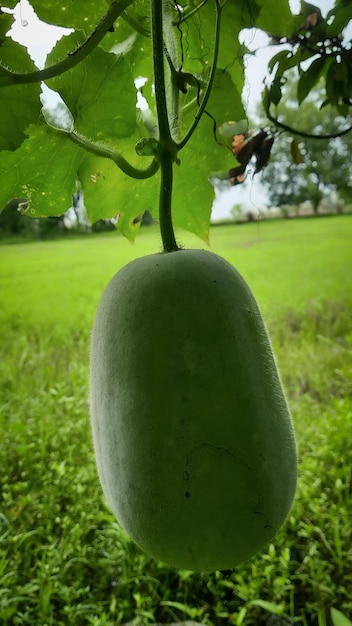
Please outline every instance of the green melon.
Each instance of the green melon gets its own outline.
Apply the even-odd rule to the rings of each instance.
[[[93,327],[91,347],[91,421],[98,471],[107,501],[123,528],[137,544],[152,556],[173,566],[196,571],[211,571],[231,568],[251,557],[271,539],[285,520],[294,496],[297,476],[296,445],[290,416],[266,329],[255,299],[241,275],[224,259],[210,252],[198,250],[180,250],[176,252],[156,254],[132,261],[115,275],[102,296]]]

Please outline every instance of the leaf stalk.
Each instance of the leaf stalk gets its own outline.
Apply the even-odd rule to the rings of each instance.
[[[69,131],[53,128],[53,130],[59,133],[63,133],[69,137],[72,142],[78,145],[85,150],[92,153],[97,156],[110,159],[127,175],[136,179],[146,179],[154,175],[159,170],[159,162],[155,157],[153,159],[148,167],[144,169],[135,168],[118,152],[100,144],[91,141],[73,130]]]

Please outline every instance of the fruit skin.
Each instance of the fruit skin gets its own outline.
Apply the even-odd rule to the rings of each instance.
[[[96,314],[91,340],[91,421],[98,471],[106,499],[121,525],[134,541],[152,556],[176,567],[198,571],[211,571],[231,568],[251,557],[272,538],[285,519],[294,497],[297,475],[297,455],[292,423],[265,326],[254,297],[240,274],[224,259],[208,251],[180,250],[176,252],[155,254],[132,261],[114,276],[103,295]]]

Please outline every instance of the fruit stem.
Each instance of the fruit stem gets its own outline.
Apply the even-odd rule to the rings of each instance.
[[[164,54],[163,31],[163,10],[164,0],[151,0],[152,41],[153,45],[154,82],[159,135],[159,141],[161,148],[158,158],[160,163],[161,177],[160,184],[159,207],[159,222],[164,252],[169,252],[178,250],[172,223],[172,213],[171,209],[172,199],[173,173],[173,164],[177,156],[176,144],[172,138],[170,127],[167,105],[165,81]]]
[[[172,211],[171,207],[172,203],[173,167],[173,157],[168,153],[161,155],[160,162],[161,180],[160,185],[159,208],[159,223],[163,245],[164,252],[170,252],[177,251],[179,248],[176,241],[172,221]]]

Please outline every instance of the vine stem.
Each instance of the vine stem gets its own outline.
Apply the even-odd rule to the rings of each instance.
[[[164,252],[170,252],[179,250],[175,237],[172,221],[172,209],[173,165],[177,155],[176,145],[172,138],[167,107],[165,80],[164,55],[163,30],[163,10],[164,0],[151,0],[152,40],[153,46],[154,81],[160,148],[159,159],[161,172],[159,202],[159,222]]]
[[[218,59],[220,39],[220,26],[222,6],[220,5],[219,0],[215,0],[216,10],[215,36],[213,56],[211,67],[210,75],[201,101],[198,110],[190,127],[181,141],[177,145],[177,149],[180,150],[185,146],[194,132],[204,112],[210,96],[215,77]]]

